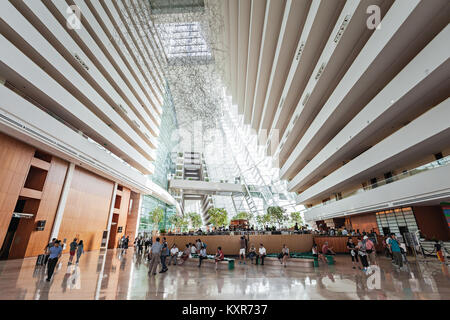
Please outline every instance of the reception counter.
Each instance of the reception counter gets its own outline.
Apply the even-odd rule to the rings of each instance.
[[[290,235],[249,235],[247,239],[249,239],[248,246],[254,245],[257,250],[262,242],[268,253],[277,253],[281,252],[282,246],[285,243],[290,250],[290,252],[307,252],[311,251],[313,240],[313,234],[294,234]],[[221,246],[225,255],[238,255],[240,247],[240,235],[213,235],[201,236],[197,235],[191,236],[181,236],[167,235],[165,236],[170,247],[175,243],[181,252],[185,248],[187,243],[195,243],[196,240],[200,238],[207,246],[207,254],[215,254],[218,246]]]

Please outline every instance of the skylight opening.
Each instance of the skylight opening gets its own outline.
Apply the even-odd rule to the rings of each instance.
[[[199,22],[192,22],[188,23],[169,23],[156,25],[159,33],[168,59],[196,58],[201,57],[208,59],[212,58],[212,53],[203,34],[201,26]]]

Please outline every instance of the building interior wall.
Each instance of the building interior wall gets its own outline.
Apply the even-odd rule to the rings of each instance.
[[[369,214],[364,214],[352,216],[350,218],[350,222],[353,230],[359,230],[360,233],[365,232],[370,232],[373,228],[379,235],[379,232],[375,213],[367,213]]]
[[[441,206],[436,205],[434,206],[414,206],[413,210],[419,229],[426,239],[431,240],[434,238],[439,240],[448,241],[450,240],[450,229],[449,229]]]
[[[114,209],[113,223],[118,223],[111,228],[110,237],[108,245],[108,249],[118,248],[118,240],[124,235],[126,235],[126,230],[129,208],[131,190],[122,186],[118,186],[115,202]]]
[[[128,214],[125,233],[130,239],[134,240],[136,237],[136,229],[138,224],[139,208],[139,202],[141,195],[137,193],[131,191],[130,196],[130,202],[129,206],[130,206]]]
[[[6,234],[11,220],[14,209],[20,193],[24,185],[34,152],[33,148],[10,137],[0,132],[0,240],[2,244]]]
[[[43,249],[50,237],[55,217],[69,164],[69,163],[56,157],[52,157],[51,164],[46,180],[42,196],[35,219],[35,226],[38,221],[45,221],[45,226],[43,231],[37,231],[35,227],[30,237],[25,256],[34,256],[42,253]]]
[[[68,252],[69,248],[68,244],[76,237],[84,242],[84,250],[96,250],[100,248],[103,234],[107,227],[112,192],[114,186],[113,182],[107,180],[80,167],[76,167],[73,176],[58,237],[62,241],[66,240],[66,248],[64,252]]]

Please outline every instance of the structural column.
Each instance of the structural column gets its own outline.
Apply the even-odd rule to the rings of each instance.
[[[52,230],[50,239],[57,238],[59,233],[60,228],[64,213],[68,195],[70,190],[70,186],[72,181],[73,176],[75,167],[75,163],[70,163],[70,164],[67,171],[61,195],[56,214]]]
[[[106,248],[108,248],[110,235],[110,231],[112,222],[113,215],[114,213],[114,209],[116,197],[117,192],[118,184],[119,183],[115,182],[112,194],[109,212],[108,222],[107,227]]]
[[[139,196],[138,210],[136,224],[135,236],[137,236],[138,235],[139,225],[141,213],[142,204],[143,196],[141,193]],[[135,205],[134,202],[133,200],[133,205]]]

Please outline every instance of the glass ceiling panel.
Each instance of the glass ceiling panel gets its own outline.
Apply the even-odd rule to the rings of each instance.
[[[190,22],[188,23],[185,22],[181,23],[165,23],[157,24],[156,27],[161,38],[166,55],[169,61],[174,58],[183,58],[202,57],[208,60],[212,58],[212,54],[203,33],[201,25],[199,22]]]

